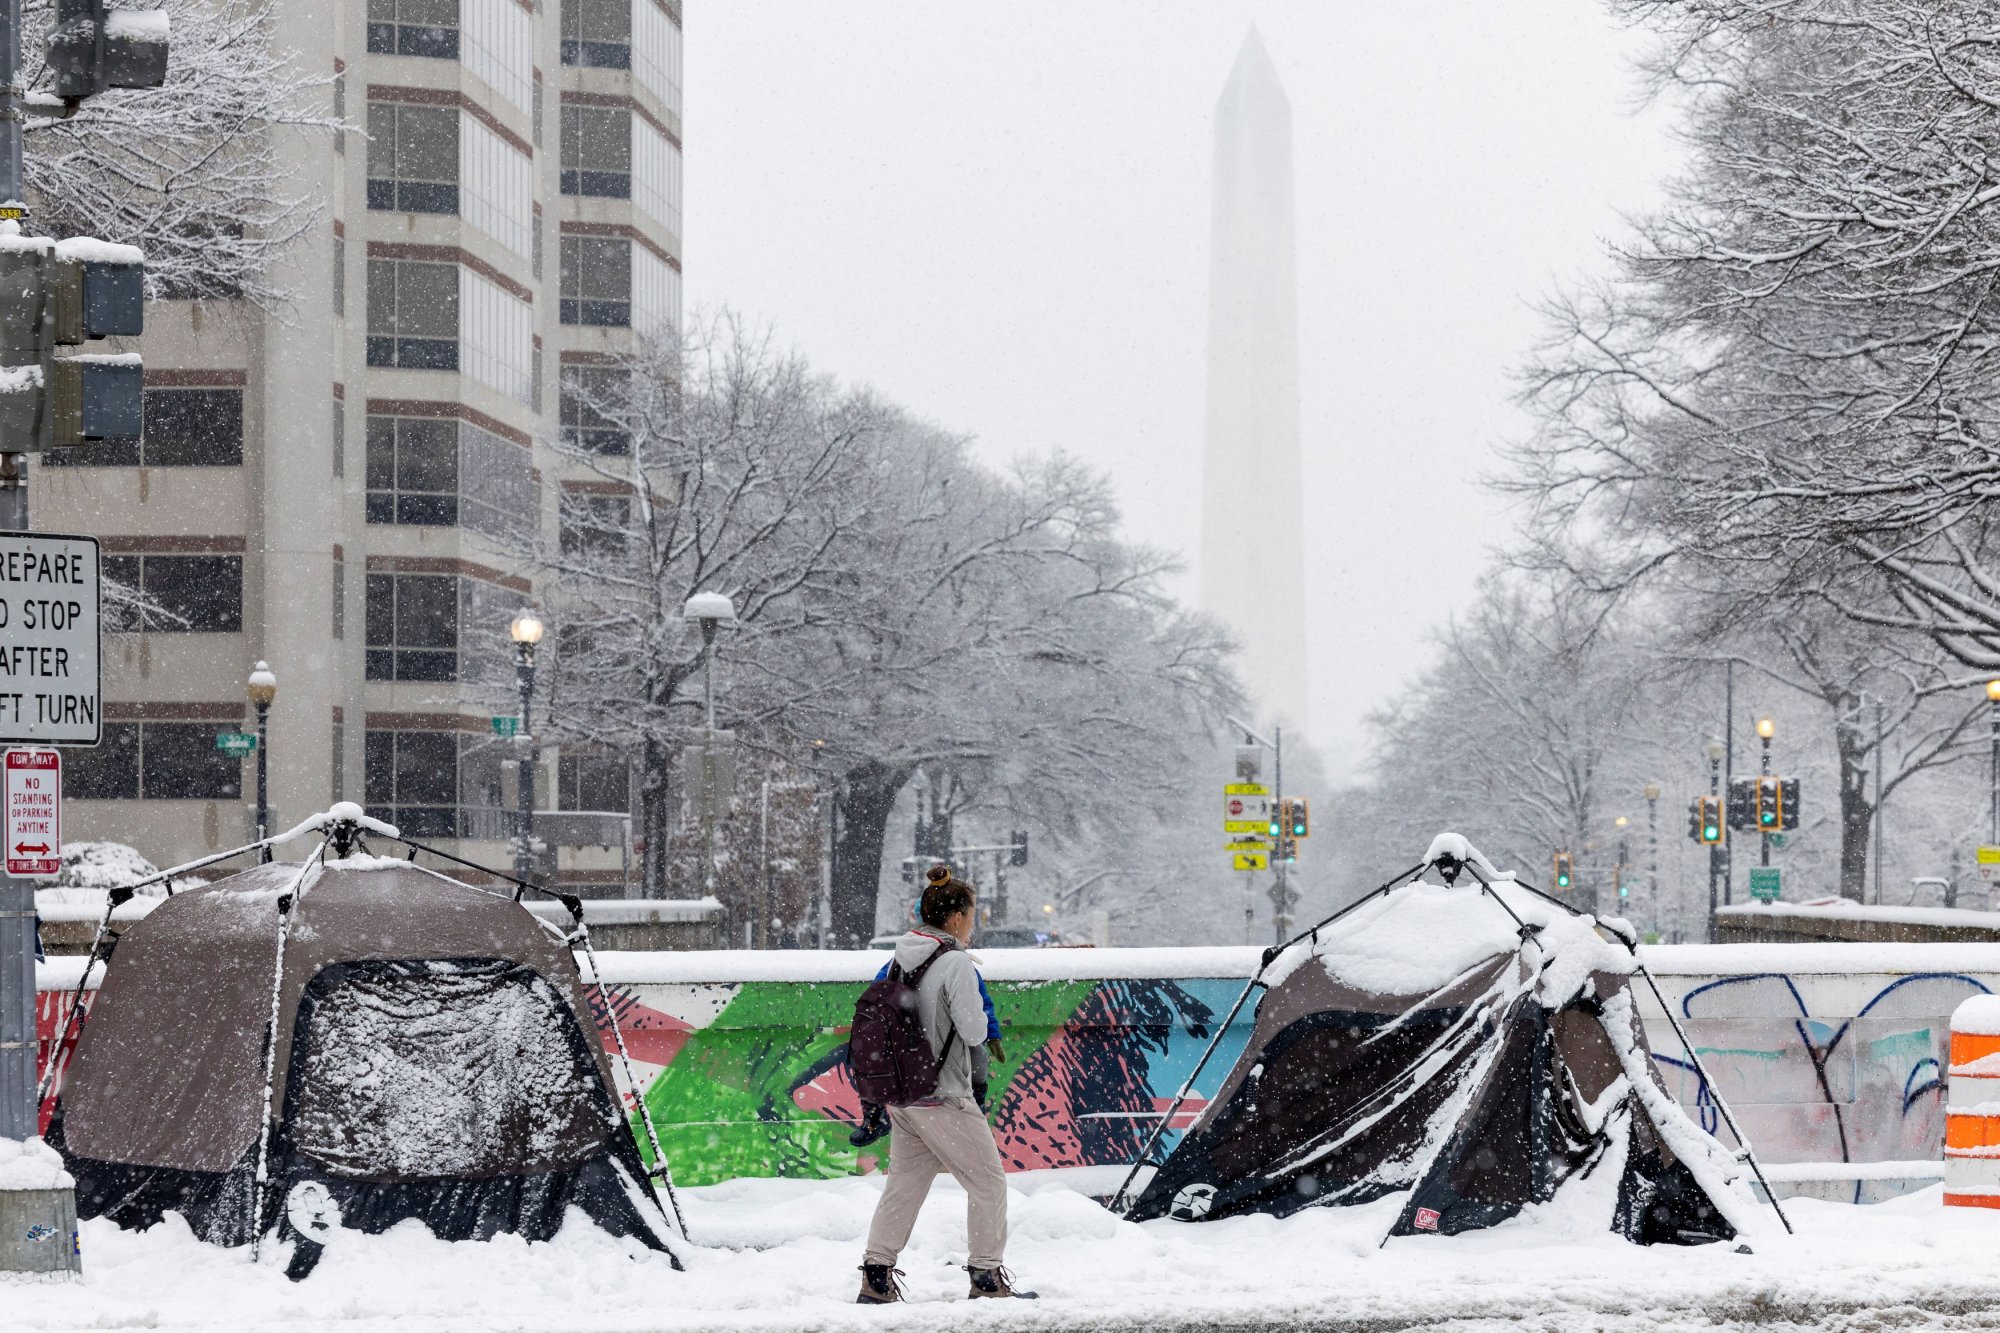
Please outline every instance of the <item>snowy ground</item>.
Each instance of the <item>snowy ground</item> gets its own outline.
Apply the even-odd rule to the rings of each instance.
[[[1537,1218],[1473,1236],[1408,1238],[1377,1247],[1398,1203],[1200,1224],[1119,1222],[1058,1173],[1017,1180],[1009,1266],[1044,1298],[1035,1303],[965,1303],[963,1193],[942,1181],[903,1260],[913,1305],[887,1310],[852,1306],[859,1250],[880,1180],[746,1180],[683,1192],[701,1248],[686,1274],[575,1222],[551,1243],[439,1244],[413,1222],[383,1237],[343,1236],[306,1283],[286,1282],[277,1256],[252,1269],[246,1254],[201,1246],[176,1224],[135,1235],[90,1222],[82,1235],[87,1275],[81,1284],[0,1279],[0,1329],[396,1330],[400,1333],[494,1330],[899,1329],[1453,1329],[2000,1329],[2000,1210],[1944,1209],[1939,1188],[1869,1208],[1793,1199],[1788,1205],[1800,1236],[1763,1240],[1749,1256],[1714,1247],[1643,1249]]]

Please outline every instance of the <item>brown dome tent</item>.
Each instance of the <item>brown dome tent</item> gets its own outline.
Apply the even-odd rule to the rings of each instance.
[[[1435,843],[1422,867],[1267,957],[1252,987],[1263,991],[1250,1040],[1212,1099],[1126,1211],[1131,1219],[1204,1220],[1252,1212],[1284,1215],[1309,1206],[1348,1205],[1408,1193],[1389,1235],[1446,1234],[1496,1225],[1532,1205],[1557,1203],[1635,1242],[1692,1244],[1733,1239],[1756,1226],[1758,1208],[1740,1162],[1685,1116],[1660,1082],[1627,983],[1643,973],[1628,935],[1495,872],[1464,840],[1448,834]]]
[[[609,1231],[671,1254],[675,1242],[621,1109],[567,940],[507,895],[471,886],[401,860],[361,855],[305,865],[269,863],[167,899],[122,935],[66,1074],[49,1135],[77,1180],[78,1213],[141,1229],[176,1210],[204,1240],[249,1243],[276,1227],[299,1242],[306,1270],[339,1226],[377,1233],[406,1218],[420,1218],[439,1238],[552,1237],[572,1206]]]

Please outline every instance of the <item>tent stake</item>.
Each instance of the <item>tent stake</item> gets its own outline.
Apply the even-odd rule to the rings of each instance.
[[[316,854],[305,859],[290,889],[278,898],[279,926],[276,939],[274,972],[265,1038],[263,1100],[257,1165],[253,1188],[250,1224],[253,1265],[261,1259],[264,1201],[267,1181],[270,1144],[274,1129],[271,1106],[274,1093],[276,1042],[282,984],[283,957],[293,913],[307,876],[326,847],[326,841],[323,837]]]
[[[1308,938],[1368,902],[1421,875],[1433,863],[1426,861],[1406,870],[1282,944],[1265,950],[1258,967],[1211,1038],[1200,1059],[1179,1090],[1166,1112],[1159,1117],[1108,1207],[1114,1214],[1122,1216],[1130,1209],[1127,1194],[1138,1172],[1189,1095],[1223,1037],[1272,962],[1290,947]]]

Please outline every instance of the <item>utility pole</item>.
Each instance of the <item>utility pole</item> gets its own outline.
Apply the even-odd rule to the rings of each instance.
[[[1775,730],[1774,720],[1769,715],[1758,719],[1755,725],[1761,744],[1759,796],[1758,807],[1760,811],[1763,803],[1764,787],[1760,779],[1771,774],[1771,745]],[[1760,835],[1760,866],[1768,867],[1770,863],[1770,834],[1760,817],[1758,824]]]
[[[1662,792],[1662,785],[1656,780],[1649,780],[1642,789],[1648,805],[1648,857],[1647,880],[1648,905],[1655,935],[1661,934],[1658,871],[1657,804]]]
[[[1720,903],[1718,884],[1719,878],[1724,872],[1724,857],[1727,845],[1727,816],[1725,803],[1718,818],[1724,841],[1708,848],[1709,872],[1708,912],[1703,937],[1706,942],[1713,942],[1715,917]],[[1718,739],[1709,741],[1706,753],[1710,764],[1711,796],[1721,800],[1721,766],[1726,760],[1727,744]]]
[[[1734,771],[1734,693],[1733,684],[1734,662],[1733,657],[1726,665],[1726,699],[1725,708],[1723,793],[1725,801],[1724,827],[1727,828],[1727,793],[1732,787]],[[1730,842],[1726,839],[1719,849],[1721,877],[1721,902],[1726,905],[1732,902],[1733,855]],[[1714,917],[1711,909],[1711,924]]]

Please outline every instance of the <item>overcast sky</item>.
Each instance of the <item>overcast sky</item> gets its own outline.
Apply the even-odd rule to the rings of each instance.
[[[726,305],[767,320],[821,368],[871,385],[920,414],[976,438],[990,459],[1063,448],[1111,473],[1134,537],[1198,554],[1211,112],[1240,41],[1256,22],[1292,98],[1297,173],[1306,547],[1313,734],[1337,769],[1360,751],[1363,718],[1426,664],[1425,633],[1467,603],[1490,548],[1505,539],[1514,517],[1477,483],[1497,442],[1521,433],[1508,378],[1537,335],[1531,302],[1554,284],[1602,270],[1601,250],[1623,215],[1647,207],[1676,160],[1663,113],[1635,110],[1631,35],[1616,28],[1592,0],[1261,0],[1243,3],[1017,0],[1005,5],[793,0],[701,0],[686,7],[686,292],[690,310]]]

